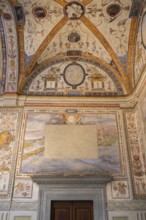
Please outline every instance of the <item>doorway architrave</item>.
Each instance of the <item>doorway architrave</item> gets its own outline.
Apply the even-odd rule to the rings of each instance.
[[[107,220],[106,201],[106,192],[105,188],[106,184],[112,180],[111,176],[85,177],[61,177],[39,176],[33,176],[32,178],[34,182],[36,182],[39,186],[39,201],[38,220],[50,220],[51,212],[51,201],[85,201],[89,200],[93,201],[93,220]]]

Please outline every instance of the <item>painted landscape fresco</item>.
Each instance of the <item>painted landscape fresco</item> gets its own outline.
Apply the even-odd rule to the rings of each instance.
[[[121,169],[120,162],[119,144],[118,137],[118,132],[116,120],[116,114],[76,114],[66,115],[62,113],[53,114],[47,113],[28,113],[27,115],[25,132],[24,136],[23,149],[22,162],[20,170],[21,173],[36,174],[45,174],[56,175],[56,174],[63,175],[78,175],[81,173],[87,175],[87,174],[104,173],[119,173]],[[98,158],[72,158],[59,159],[55,158],[49,159],[44,157],[45,145],[45,126],[52,125],[64,125],[68,126],[68,124],[74,122],[75,126],[82,125],[84,126],[89,125],[95,125],[97,132],[97,144]]]

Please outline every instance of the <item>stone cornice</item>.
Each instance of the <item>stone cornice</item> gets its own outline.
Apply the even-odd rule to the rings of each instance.
[[[111,176],[106,176],[92,177],[88,176],[90,177],[58,177],[42,176],[32,176],[33,182],[35,182],[39,185],[53,185],[51,184],[56,185],[63,184],[72,185],[77,184],[84,185],[93,184],[100,185],[104,185],[108,183],[109,182],[111,182],[112,178]]]
[[[38,107],[53,107],[57,106],[64,107],[72,105],[70,106],[78,107],[82,106],[89,107],[108,107],[123,108],[125,107],[132,108],[136,105],[137,101],[137,97],[135,100],[132,96],[124,97],[75,97],[52,97],[42,96],[44,97],[36,96],[28,96],[13,94],[9,94],[1,96],[0,97],[0,107],[27,107],[31,106]]]

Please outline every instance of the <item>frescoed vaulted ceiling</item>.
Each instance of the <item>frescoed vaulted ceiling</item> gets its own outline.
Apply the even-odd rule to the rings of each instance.
[[[131,94],[134,90],[143,74],[145,74],[146,64],[146,7],[145,0],[77,0],[75,1],[69,0],[0,0],[0,94],[9,93],[14,93],[30,95],[65,96],[122,96]]]

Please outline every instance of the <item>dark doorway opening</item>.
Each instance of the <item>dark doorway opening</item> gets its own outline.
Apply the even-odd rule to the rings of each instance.
[[[93,220],[93,201],[52,201],[51,204],[51,220]]]

